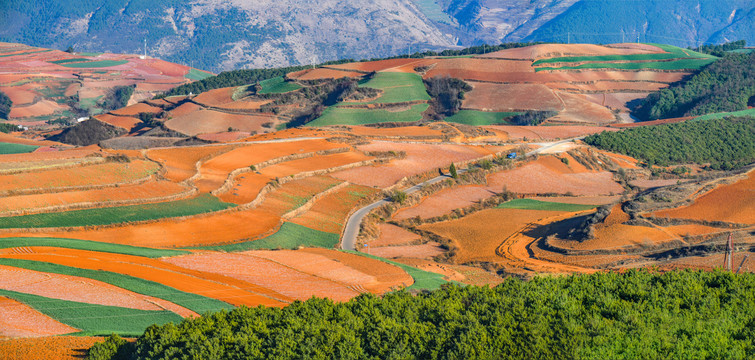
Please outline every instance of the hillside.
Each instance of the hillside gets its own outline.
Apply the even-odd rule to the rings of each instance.
[[[753,4],[745,0],[702,1],[674,0],[632,1],[590,0],[433,0],[361,1],[328,0],[315,3],[299,0],[268,2],[235,1],[228,3],[213,1],[181,1],[109,0],[104,3],[82,0],[64,2],[20,0],[0,2],[0,41],[25,43],[43,47],[65,49],[71,46],[80,51],[107,51],[117,53],[141,53],[146,38],[149,55],[198,68],[219,72],[223,70],[301,65],[346,58],[357,59],[383,57],[423,50],[527,40],[559,42],[615,43],[635,41],[635,33],[640,32],[640,42],[660,42],[683,46],[696,46],[706,42],[719,43],[742,38],[753,44]]]

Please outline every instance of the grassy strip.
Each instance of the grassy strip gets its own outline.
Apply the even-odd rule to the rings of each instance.
[[[311,122],[307,123],[307,126],[346,125],[359,125],[389,122],[414,122],[422,119],[422,114],[430,106],[427,104],[418,104],[413,106],[408,110],[400,112],[393,112],[383,109],[360,109],[331,107],[327,108],[319,118]]]
[[[488,112],[473,110],[461,110],[457,113],[444,119],[446,122],[450,122],[476,126],[491,125],[506,123],[505,119],[522,114],[521,112]]]
[[[716,59],[714,55],[705,54],[690,50],[684,50],[674,46],[659,44],[651,44],[667,52],[666,53],[640,54],[616,55],[584,56],[560,57],[545,59],[541,59],[534,62],[533,67],[541,64],[558,63],[581,62],[593,61],[594,62],[619,61],[642,61],[665,60],[689,58],[708,59]]]
[[[184,292],[162,284],[126,275],[112,272],[83,269],[50,263],[18,259],[6,259],[0,258],[0,265],[4,265],[36,271],[50,273],[87,278],[104,282],[129,291],[165,300],[181,306],[200,314],[210,311],[216,311],[233,309],[233,306],[222,301],[191,293]]]
[[[233,252],[251,250],[276,249],[296,249],[300,247],[312,247],[333,248],[339,243],[339,234],[329,233],[316,230],[300,225],[289,222],[285,222],[276,233],[261,239],[234,244],[217,246],[198,247],[195,249],[201,249]]]
[[[214,76],[213,74],[196,69],[192,68],[191,68],[189,72],[185,75],[185,78],[193,80],[201,80]]]
[[[383,94],[377,99],[366,103],[366,104],[381,103],[399,103],[413,101],[431,100],[420,75],[412,73],[384,72],[379,72],[372,78],[366,81],[360,83],[359,87],[368,87],[383,90]]]
[[[276,77],[266,80],[260,82],[260,86],[263,88],[257,93],[262,94],[277,94],[284,93],[297,90],[302,88],[300,85],[293,82],[286,82],[283,76]]]
[[[23,303],[48,316],[65,324],[83,330],[76,335],[104,335],[115,333],[122,335],[139,335],[148,327],[154,324],[165,324],[169,322],[177,323],[182,321],[182,317],[169,311],[150,311],[92,304],[54,299],[11,291],[0,290],[0,296],[8,297]]]
[[[147,248],[116,244],[104,243],[93,241],[59,238],[16,238],[0,238],[0,249],[4,248],[27,247],[53,247],[92,251],[155,258],[175,256],[189,254],[189,252],[181,250],[168,250]]]
[[[70,63],[74,63],[90,61],[93,59],[87,58],[72,58],[70,59],[65,59],[53,61],[48,61],[51,63],[60,65],[61,64]]]
[[[128,63],[128,60],[100,60],[98,61],[83,62],[77,63],[73,63],[59,64],[62,66],[70,68],[100,68],[116,66]]]
[[[726,112],[709,114],[700,116],[695,118],[694,120],[702,120],[721,119],[733,116],[737,117],[744,116],[755,117],[755,108],[731,112]]]
[[[29,153],[34,151],[40,147],[37,146],[20,144],[8,143],[0,142],[0,154],[14,154]]]
[[[51,51],[53,50],[47,49],[43,50],[40,50],[30,51],[12,54],[6,54],[0,55],[0,58],[3,57],[19,56],[26,55],[34,54],[38,53],[42,53]]]
[[[409,274],[414,280],[414,284],[406,288],[406,290],[437,290],[443,285],[449,283],[449,281],[444,280],[442,275],[435,273],[422,270],[403,264],[376,256],[367,254],[360,252],[348,250],[340,250],[347,253],[363,256],[382,261],[400,268]]]
[[[236,205],[226,203],[209,194],[203,194],[195,198],[161,203],[80,210],[52,213],[47,213],[7,217],[0,217],[0,228],[33,228],[56,227],[74,227],[103,225],[150,220],[173,217],[188,216],[227,209]]]
[[[540,201],[532,199],[515,199],[498,205],[496,208],[507,209],[541,210],[575,212],[592,209],[598,207],[595,205],[587,205],[563,203]]]
[[[697,70],[715,61],[715,59],[682,59],[674,61],[650,62],[618,63],[588,63],[575,66],[553,67],[542,67],[534,69],[536,72],[550,70],[565,70],[588,69],[611,69],[634,70],[646,69],[667,70]]]

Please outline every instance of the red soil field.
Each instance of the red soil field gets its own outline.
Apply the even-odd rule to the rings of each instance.
[[[725,268],[725,254],[719,253],[705,256],[693,256],[681,258],[665,262],[661,265],[661,269],[695,269],[710,270]],[[746,255],[752,255],[750,252],[734,252],[732,258],[732,264],[735,271],[742,265],[740,272],[743,273],[751,273],[755,272],[755,260],[750,256],[743,262]]]
[[[548,121],[556,122],[560,121],[565,122],[580,122],[598,124],[605,124],[616,121],[614,114],[607,108],[593,103],[586,99],[583,95],[560,92],[555,92],[563,101],[566,109],[554,117],[549,119]]]
[[[452,265],[443,263],[439,263],[428,260],[408,258],[398,258],[393,260],[395,261],[418,268],[425,271],[434,272],[443,275],[446,280],[458,281],[466,284],[480,286],[494,286],[502,283],[504,279],[496,274],[477,267],[461,265]]]
[[[442,254],[446,251],[437,243],[431,242],[426,244],[414,245],[404,245],[380,247],[370,247],[368,251],[369,254],[385,258],[391,258],[403,257],[428,259]]]
[[[394,59],[365,62],[359,62],[327,66],[328,68],[360,71],[364,72],[381,71],[392,68],[415,63],[421,60],[420,59],[402,58]]]
[[[120,116],[116,116],[109,114],[101,114],[93,117],[102,122],[118,127],[128,130],[130,132],[134,130],[138,125],[142,123],[139,119],[134,117]]]
[[[420,226],[421,229],[432,232],[450,239],[458,248],[456,258],[456,263],[464,263],[476,261],[497,261],[501,259],[495,254],[498,246],[509,236],[517,232],[527,224],[536,220],[560,214],[556,211],[543,211],[508,209],[490,209],[474,213],[459,219]]]
[[[490,197],[496,194],[496,193],[482,186],[461,186],[443,190],[428,197],[418,204],[412,207],[400,210],[393,217],[394,220],[402,220],[412,218],[418,216],[425,219],[444,215],[451,212],[452,210],[469,206],[479,201]]]
[[[278,140],[283,139],[291,139],[303,137],[317,137],[332,136],[331,131],[326,129],[314,128],[292,128],[269,133],[257,134],[242,140],[247,141]]]
[[[604,93],[600,94],[584,94],[585,98],[590,101],[599,105],[609,107],[607,108],[622,110],[620,111],[628,112],[627,103],[634,100],[646,98],[649,93]]]
[[[259,132],[264,130],[262,124],[269,122],[274,122],[278,119],[274,116],[262,115],[246,115],[232,114],[209,110],[198,110],[185,115],[175,117],[165,122],[166,126],[171,129],[192,136],[207,133],[214,133],[223,132],[230,128],[246,132],[257,131]]]
[[[365,287],[368,291],[380,293],[402,286],[411,286],[415,280],[399,267],[377,260],[361,256],[337,251],[318,248],[306,248],[298,251],[308,252],[321,255],[376,278],[377,284]]]
[[[284,162],[263,168],[259,171],[264,175],[272,178],[279,177],[283,177],[309,171],[332,168],[360,162],[373,159],[373,157],[369,157],[360,152],[351,151],[347,152],[325,155],[317,155],[312,157],[289,161]]]
[[[164,259],[163,262],[207,273],[214,273],[233,278],[271,290],[297,300],[306,300],[314,296],[325,297],[338,301],[345,301],[356,296],[358,292],[349,288],[345,285],[291,268],[287,266],[262,258],[242,253],[201,253],[188,256],[175,257]]]
[[[102,282],[85,278],[40,272],[7,266],[0,266],[0,289],[36,295],[49,298],[86,303],[145,310],[166,310],[173,311],[183,316],[193,316],[197,314],[187,309],[164,300],[136,293]]]
[[[692,205],[680,208],[658,211],[653,214],[657,217],[666,218],[673,218],[690,219],[712,221],[721,221],[752,225],[755,224],[755,171],[750,171],[746,178],[735,183],[727,185],[720,186],[698,197]]]
[[[104,338],[98,337],[64,336],[48,336],[46,337],[23,339],[16,339],[0,341],[0,352],[6,360],[47,360],[51,359],[62,360],[73,360],[80,359],[84,356],[94,343],[104,341]]]
[[[621,55],[665,52],[659,48],[650,46],[637,47],[624,46],[625,44],[617,45],[622,47],[612,47],[589,44],[540,44],[531,46],[503,50],[479,56],[482,57],[491,58],[512,59],[533,60],[545,58],[588,55],[586,56],[599,55]]]
[[[621,200],[622,195],[615,195],[613,196],[593,196],[575,197],[571,196],[539,197],[533,197],[532,199],[541,201],[550,202],[566,203],[570,204],[591,205],[601,205],[612,204],[617,202]]]
[[[664,83],[648,82],[632,82],[610,81],[599,81],[589,84],[579,84],[557,83],[546,83],[547,86],[553,89],[558,90],[574,92],[624,92],[628,91],[643,92],[654,92],[667,87],[668,85]]]
[[[402,245],[409,244],[422,238],[421,236],[397,226],[385,223],[381,223],[377,225],[381,235],[376,240],[369,242],[370,247],[374,248],[387,246]]]
[[[309,69],[290,73],[286,76],[292,79],[305,81],[308,80],[334,79],[338,79],[346,77],[353,78],[360,78],[364,76],[364,73],[348,71],[337,70],[326,68],[319,68],[315,69]]]
[[[494,191],[500,191],[505,187],[511,192],[529,194],[543,194],[550,193],[563,194],[570,193],[576,195],[587,196],[620,194],[624,192],[624,188],[613,180],[613,174],[607,171],[595,172],[585,172],[577,173],[553,156],[542,156],[537,160],[514,169],[493,174],[488,177],[488,188]]]
[[[325,140],[318,139],[314,140],[295,141],[276,143],[273,147],[269,144],[253,144],[244,146],[233,150],[218,156],[204,163],[201,168],[201,177],[197,184],[201,191],[212,191],[222,186],[229,174],[234,170],[247,167],[269,160],[294,154],[302,154],[342,147],[341,145],[329,142]]]
[[[54,151],[38,153],[12,154],[8,154],[0,155],[0,163],[8,163],[37,162],[49,160],[74,159],[78,159],[83,158],[96,152],[96,150],[91,148],[81,148],[77,149],[73,149],[62,151]],[[1,136],[0,138],[0,142],[4,142]]]
[[[486,129],[501,131],[506,132],[511,139],[537,139],[546,140],[563,139],[598,133],[605,131],[617,131],[619,130],[607,127],[589,126],[503,126],[496,125],[492,126],[485,126]]]
[[[264,201],[258,208],[260,211],[264,211],[280,217],[289,212],[298,208],[314,196],[327,190],[339,184],[341,181],[325,176],[316,176],[287,182],[265,197]]]
[[[17,105],[31,104],[38,95],[36,92],[29,90],[25,89],[26,86],[18,86],[14,87],[3,87],[2,92],[6,94],[10,98],[14,105],[19,106]]]
[[[520,110],[544,110],[559,111],[564,109],[560,99],[547,86],[536,84],[496,84],[471,82],[469,83],[475,88],[466,95],[462,107],[466,109],[473,109],[485,111],[498,111],[502,112]]]
[[[162,110],[161,108],[149,105],[145,103],[138,103],[116,110],[111,111],[112,114],[124,116],[135,116],[141,113],[151,113],[156,114],[161,112]]]
[[[164,176],[172,181],[181,182],[193,176],[196,172],[196,163],[202,159],[221,154],[232,149],[232,145],[225,145],[223,146],[182,147],[150,150],[147,153],[149,158],[160,162],[167,170]]]
[[[387,187],[396,183],[403,178],[435,169],[449,166],[451,162],[458,162],[478,158],[493,153],[491,151],[479,146],[445,145],[413,144],[377,141],[367,145],[357,146],[360,151],[404,151],[408,155],[403,159],[390,161],[388,164],[350,169],[330,174],[335,177],[353,183],[370,186]]]
[[[236,101],[217,106],[217,107],[225,109],[236,110],[259,110],[264,105],[273,101],[271,100],[246,98]]]
[[[183,65],[171,63],[157,59],[148,59],[144,65],[146,65],[161,72],[163,74],[168,76],[181,77],[188,73],[190,69],[189,67]]]
[[[223,88],[210,90],[202,93],[192,98],[193,101],[200,104],[208,106],[221,106],[225,104],[233,102],[232,95],[237,87],[229,87]]]
[[[439,137],[443,135],[442,131],[424,126],[412,126],[392,128],[379,128],[360,126],[349,127],[349,133],[360,136],[379,137],[384,137],[388,138],[395,137]]]
[[[0,207],[0,214],[11,211],[29,210],[83,203],[102,203],[116,201],[139,199],[147,199],[175,195],[186,191],[188,189],[175,183],[167,181],[150,181],[142,184],[130,185],[100,189],[40,194],[20,195],[3,197]],[[101,206],[106,204],[98,204]]]
[[[257,199],[259,192],[273,179],[264,175],[253,173],[245,173],[234,180],[233,189],[223,193],[218,196],[222,201],[238,204],[245,204]]]
[[[180,105],[169,112],[171,117],[176,118],[184,116],[195,112],[201,109],[203,109],[202,106],[189,102],[187,102]]]
[[[69,326],[61,323],[43,314],[24,304],[8,298],[0,297],[0,311],[3,315],[0,319],[0,337],[32,337],[56,335],[78,332],[78,329]],[[0,340],[0,353],[4,354],[5,345],[10,342],[6,340]]]
[[[201,134],[196,137],[205,140],[217,142],[231,142],[248,137],[249,133],[247,132],[234,131],[232,132],[225,132],[206,134]]]
[[[378,191],[364,186],[351,184],[329,194],[315,202],[311,208],[297,217],[291,220],[291,222],[317,230],[327,232],[336,233],[340,233],[345,222],[347,216],[350,212],[364,196],[368,196]]]
[[[67,107],[58,104],[52,101],[46,100],[41,100],[32,105],[26,106],[13,106],[9,115],[9,119],[15,119],[50,115],[63,110],[67,109]]]
[[[103,163],[77,167],[73,169],[55,169],[8,175],[0,175],[0,191],[31,189],[43,188],[48,189],[76,186],[88,186],[121,183],[145,178],[157,170],[157,164],[141,160],[135,160],[129,163]]]
[[[228,302],[234,305],[243,305],[254,306],[258,305],[275,306],[281,306],[285,302],[289,302],[290,298],[265,288],[229,277],[210,272],[203,272],[172,265],[170,261],[180,262],[186,258],[196,259],[193,255],[161,260],[125,255],[78,250],[47,247],[31,247],[32,253],[10,253],[7,249],[0,251],[0,256],[7,258],[24,259],[52,263],[86,269],[109,271],[124,274],[170,286],[182,291],[194,293]]]
[[[686,121],[695,118],[693,117],[682,117],[680,118],[675,118],[658,120],[639,122],[635,123],[619,124],[611,124],[610,127],[623,128],[629,128],[643,126],[650,126],[664,124],[677,123]]]

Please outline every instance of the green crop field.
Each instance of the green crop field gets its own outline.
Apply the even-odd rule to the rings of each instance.
[[[262,239],[227,245],[203,247],[197,247],[197,249],[215,250],[222,251],[231,252],[251,250],[274,249],[295,249],[301,246],[312,247],[333,248],[339,243],[339,234],[329,233],[316,230],[300,225],[288,222],[285,222],[276,233]]]
[[[70,59],[65,59],[53,61],[50,61],[50,63],[61,65],[60,64],[72,63],[76,63],[90,61],[93,59],[87,58],[72,58]]]
[[[225,203],[210,194],[204,194],[191,199],[151,204],[80,210],[52,213],[47,213],[7,217],[0,217],[0,228],[33,228],[56,227],[73,227],[102,225],[158,219],[193,215],[221,210],[236,206],[235,204]]]
[[[165,324],[170,322],[177,323],[181,321],[182,317],[169,311],[147,311],[111,306],[97,305],[78,302],[54,299],[28,294],[4,290],[0,290],[0,296],[4,296],[23,303],[65,324],[83,330],[76,335],[107,335],[114,333],[125,335],[139,335],[148,327],[153,324]]]
[[[366,103],[368,104],[375,103],[401,103],[405,102],[431,100],[427,92],[421,77],[413,73],[383,72],[379,72],[371,79],[361,82],[359,86],[373,88],[383,90],[383,94],[377,99]]]
[[[98,68],[111,67],[121,65],[129,62],[126,60],[100,60],[96,61],[84,62],[75,63],[71,63],[59,64],[62,66],[70,68]]]
[[[716,113],[704,115],[695,118],[695,120],[705,120],[718,119],[722,119],[726,117],[743,117],[747,116],[751,117],[755,117],[755,108],[748,109],[739,111],[730,112]]]
[[[0,142],[0,154],[14,154],[29,153],[39,148],[38,146],[26,145]]]
[[[506,123],[505,119],[514,116],[522,114],[521,112],[487,112],[472,110],[460,110],[458,113],[446,118],[445,121],[450,122],[476,126],[491,125]]]
[[[534,62],[533,67],[541,64],[558,63],[582,62],[634,61],[647,61],[660,60],[683,59],[695,58],[700,59],[718,59],[715,56],[696,52],[692,50],[682,49],[674,46],[658,44],[650,44],[663,49],[667,53],[643,54],[619,55],[585,56],[559,57],[545,59],[541,59]]]
[[[184,292],[162,284],[122,274],[105,271],[90,270],[49,263],[18,259],[6,259],[0,258],[0,265],[9,266],[42,272],[81,277],[96,280],[113,285],[117,287],[137,293],[162,299],[184,307],[197,313],[202,314],[209,311],[216,311],[233,309],[233,306],[222,301],[191,293]]]
[[[534,69],[536,72],[550,70],[565,70],[588,69],[612,69],[635,70],[645,69],[666,70],[696,70],[712,63],[716,59],[709,59],[683,59],[671,61],[641,62],[617,63],[588,63],[575,66],[553,67],[542,67]]]
[[[282,76],[269,79],[260,82],[260,86],[263,88],[259,92],[259,94],[275,94],[284,93],[297,90],[302,88],[300,85],[293,82],[286,82]]]
[[[185,76],[185,78],[193,80],[202,80],[213,76],[215,76],[210,73],[199,70],[192,68]]]
[[[42,247],[53,247],[93,251],[155,258],[175,256],[188,254],[189,252],[181,250],[176,250],[156,249],[141,247],[75,239],[57,238],[31,237],[27,238],[10,237],[12,238],[0,238],[0,248],[31,247],[35,246]]]
[[[573,212],[593,209],[597,207],[596,205],[589,205],[573,204],[553,202],[540,201],[532,199],[515,199],[498,205],[497,208],[506,209],[515,209],[538,210],[561,211]]]
[[[412,106],[409,110],[398,112],[393,112],[382,109],[360,109],[331,107],[327,108],[319,118],[305,125],[309,126],[344,125],[358,125],[388,122],[413,122],[422,120],[422,113],[428,109],[429,104],[418,104]]]
[[[434,290],[438,289],[443,285],[450,282],[443,279],[443,275],[418,269],[410,266],[373,255],[369,255],[365,253],[361,252],[346,250],[340,250],[344,252],[367,257],[385,262],[398,267],[408,273],[414,280],[414,284],[406,288],[406,290]]]

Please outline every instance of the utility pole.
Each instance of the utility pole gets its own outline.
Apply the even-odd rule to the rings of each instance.
[[[725,257],[725,267],[727,271],[731,272],[732,270],[732,247],[733,249],[732,240],[732,235],[733,234],[729,233],[727,241],[727,245]]]
[[[570,44],[570,32],[567,32],[567,44]]]
[[[747,260],[749,256],[749,254],[746,254],[743,259],[736,272],[738,274]]]

